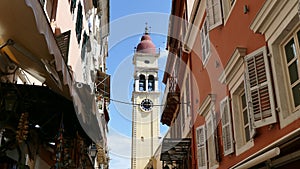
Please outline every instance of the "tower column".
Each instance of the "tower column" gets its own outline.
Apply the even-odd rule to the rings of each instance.
[[[142,35],[141,41],[138,45],[133,57],[134,71],[134,79],[135,85],[134,90],[132,94],[133,104],[134,102],[132,113],[132,134],[132,156],[131,169],[143,169],[154,154],[158,146],[159,142],[158,138],[159,136],[159,120],[158,115],[161,108],[154,106],[159,104],[160,93],[158,91],[158,63],[159,53],[156,53],[155,46],[152,42],[149,34],[146,30],[143,36]],[[142,77],[145,89],[144,91],[140,91],[140,81]],[[154,90],[149,90],[149,79],[153,88],[154,86]],[[151,80],[150,80],[148,75],[151,75]]]

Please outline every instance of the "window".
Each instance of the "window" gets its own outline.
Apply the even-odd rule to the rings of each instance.
[[[199,126],[196,130],[196,135],[197,151],[197,155],[198,169],[203,169],[207,168],[207,164],[206,149],[206,139],[205,126],[203,125],[201,126]]]
[[[148,91],[154,91],[155,89],[155,83],[154,76],[153,75],[149,75],[148,78]]]
[[[204,23],[201,30],[201,39],[202,55],[202,59],[203,65],[205,65],[208,59],[210,52],[210,46],[209,33],[208,31],[207,18],[204,22]]]
[[[77,15],[76,25],[76,29],[75,27],[76,31],[76,35],[78,43],[80,43],[82,30],[83,18],[82,10],[82,6],[80,2],[79,1]]]
[[[191,105],[190,101],[191,103],[190,94],[190,85],[189,87],[190,83],[189,84],[190,80],[189,74],[187,75],[186,84],[186,98],[185,102],[186,108],[186,113],[188,117],[190,114],[190,103]]]
[[[235,133],[236,151],[237,155],[238,155],[253,146],[253,142],[252,139],[255,133],[255,130],[253,126],[253,121],[251,118],[249,108],[247,101],[247,97],[245,91],[245,86],[246,82],[244,82],[244,78],[245,77],[241,76],[237,83],[237,88],[233,91],[232,100],[233,119],[234,123],[233,124]],[[222,117],[222,125],[223,123],[223,115]]]
[[[233,4],[234,5],[236,1],[234,0],[222,0],[223,15],[224,19],[224,20],[228,20],[227,19],[230,14],[231,9],[233,8]]]
[[[182,127],[182,131],[184,131],[185,127],[185,117],[186,115],[184,107],[185,108],[186,101],[184,95],[184,93],[182,97],[181,96],[182,103],[180,105],[181,113],[182,121],[181,125]]]
[[[222,24],[222,13],[220,0],[207,0],[207,8],[209,24],[209,28],[210,30]]]
[[[74,10],[76,6],[76,0],[71,0],[70,9],[70,11],[73,15],[74,11]]]
[[[246,93],[246,99],[249,109],[251,117],[252,116],[255,127],[259,127],[274,123],[276,122],[276,117],[275,106],[273,98],[273,91],[271,83],[271,79],[266,47],[263,47],[255,51],[245,57],[246,71],[245,81]]]
[[[179,113],[176,119],[175,125],[176,127],[177,134],[177,138],[182,138],[182,125],[180,125],[184,122],[182,122],[182,118],[183,114],[181,113]]]
[[[242,125],[244,132],[244,137],[246,142],[250,141],[251,137],[250,133],[251,133],[250,121],[250,117],[247,110],[247,106],[246,99],[244,91],[240,94],[240,97],[239,95],[241,109],[240,110],[242,114],[242,119],[243,125]]]
[[[233,145],[234,147],[233,142],[232,128],[231,113],[230,109],[229,98],[227,97],[221,101],[220,104],[220,109],[222,121],[222,136],[224,155],[226,155],[231,154],[234,150]]]
[[[293,37],[284,45],[285,65],[288,76],[289,81],[288,81],[290,89],[289,88],[292,97],[293,103],[294,108],[299,108],[300,106],[300,72],[299,68],[300,52],[300,31],[299,29],[297,33],[294,33]]]
[[[94,0],[92,1],[93,3],[94,8],[98,8],[99,6],[99,1],[98,0]]]
[[[186,35],[189,23],[188,20],[189,22],[188,17],[188,11],[186,7],[185,8],[183,16],[183,20],[184,24],[182,26],[182,38],[183,38],[181,42],[185,41],[184,40],[184,37],[186,37]]]
[[[174,120],[173,125],[171,125],[171,138],[181,138],[182,134],[181,127],[181,114],[178,114],[177,118]]]
[[[207,150],[208,154],[209,168],[217,168],[218,164],[216,144],[216,127],[215,118],[215,114],[213,110],[210,110],[210,112],[207,117],[206,122],[207,136],[207,145],[208,149]]]
[[[146,91],[146,84],[145,75],[140,75],[139,78],[139,91]]]
[[[84,62],[85,62],[87,46],[87,41],[89,40],[89,36],[87,35],[85,31],[84,31],[83,35],[83,39],[81,53],[81,61]]]

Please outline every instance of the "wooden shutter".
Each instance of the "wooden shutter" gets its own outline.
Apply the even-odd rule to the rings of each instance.
[[[206,122],[207,144],[207,148],[209,164],[209,168],[210,168],[218,164],[218,159],[219,161],[218,155],[217,138],[216,136],[217,132],[217,127],[215,119],[215,113],[213,109],[211,109]]]
[[[229,100],[229,98],[227,97],[221,101],[220,105],[220,109],[222,121],[222,135],[223,145],[224,155],[226,155],[230,154],[234,151],[232,127],[231,114]]]
[[[253,138],[255,134],[256,131],[255,131],[253,115],[252,104],[250,100],[251,100],[251,93],[249,89],[249,85],[247,81],[248,80],[244,80],[244,86],[245,94],[247,105],[248,121],[249,122],[250,138]],[[248,78],[247,77],[247,73],[244,73],[244,79]]]
[[[201,40],[202,54],[202,60],[203,64],[205,64],[210,53],[210,42],[208,28],[208,20],[206,19],[203,24],[202,29],[200,31]]]
[[[273,93],[271,82],[270,72],[266,50],[266,46],[260,49],[245,57],[246,69],[245,89],[247,94],[248,104],[248,108],[255,127],[259,127],[274,123],[276,122],[276,118],[274,102]]]
[[[207,164],[206,149],[206,139],[205,126],[203,125],[201,126],[199,126],[196,130],[197,146],[197,155],[198,169],[205,169],[207,168]]]
[[[220,0],[207,0],[207,13],[209,21],[209,26],[210,30],[222,24],[222,15],[221,4]]]

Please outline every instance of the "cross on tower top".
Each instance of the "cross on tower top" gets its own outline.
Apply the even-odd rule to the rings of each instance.
[[[146,22],[145,25],[146,25],[145,28],[145,34],[149,34],[149,28],[150,28],[152,27],[148,27],[148,22]]]

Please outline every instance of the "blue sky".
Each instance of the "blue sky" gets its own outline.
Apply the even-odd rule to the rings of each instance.
[[[168,30],[168,23],[171,1],[169,0],[142,0],[118,1],[110,0],[110,25],[109,48],[109,56],[106,62],[107,64],[107,73],[111,75],[111,99],[122,101],[127,103],[131,103],[131,96],[133,81],[133,71],[132,58],[134,50],[140,40],[141,36],[144,32],[146,21],[150,27],[150,31],[153,43],[161,50],[161,57],[159,61],[159,74],[162,76],[167,53],[165,50],[166,44],[166,37]],[[111,101],[109,109],[110,115],[108,141],[111,159],[110,164],[110,169],[126,169],[130,168],[130,157],[131,135],[131,116],[132,110],[130,104],[116,103],[118,102]],[[162,126],[161,131],[166,131],[167,127]],[[162,91],[164,87],[161,83],[160,87]]]

